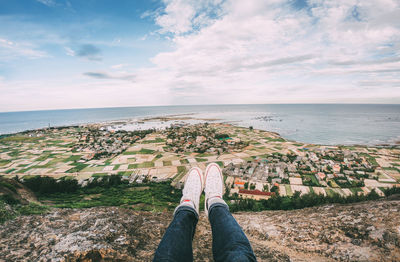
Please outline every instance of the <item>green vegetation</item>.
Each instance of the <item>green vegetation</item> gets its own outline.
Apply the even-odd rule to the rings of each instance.
[[[28,215],[41,214],[45,213],[50,209],[46,206],[34,203],[30,203],[27,205],[23,205],[19,203],[19,201],[10,198],[9,195],[5,195],[7,196],[0,196],[0,224],[1,224],[8,220],[13,219],[18,216],[21,215]]]
[[[163,166],[172,166],[172,161],[163,161]]]
[[[68,177],[64,177],[58,180],[51,177],[46,177],[48,176],[42,177],[38,176],[28,177],[25,176],[24,179],[23,184],[27,187],[34,192],[38,194],[48,194],[57,193],[74,192],[78,190],[79,186],[77,180],[73,179],[68,179]]]
[[[92,185],[87,187],[82,188],[75,192],[69,193],[60,193],[48,194],[39,196],[39,200],[51,203],[50,206],[62,208],[86,208],[100,206],[122,206],[139,210],[156,211],[169,210],[173,210],[179,202],[181,195],[181,191],[174,188],[170,185],[170,181],[159,183],[150,183],[138,185],[130,185],[117,180],[116,181],[116,185],[111,185],[101,182],[97,185],[92,183]]]
[[[221,161],[216,161],[215,163],[219,165],[220,168],[224,168],[224,163]]]
[[[17,191],[14,185],[13,185],[9,183],[4,181],[0,181],[0,187],[4,187],[10,190],[11,190],[11,191],[16,193]]]
[[[103,163],[108,166],[109,165],[111,164],[112,160],[113,159],[108,159]]]
[[[290,185],[286,184],[285,185],[286,194],[289,196],[292,196],[293,194],[292,190]]]
[[[204,158],[196,158],[198,157],[195,158],[197,162],[205,162],[208,160]]]
[[[63,161],[63,159],[59,158],[61,159],[55,158],[57,159],[53,159],[47,162],[46,164],[42,165],[37,165],[31,167],[33,168],[48,168],[58,163],[59,162]],[[72,165],[76,164],[77,163],[72,163]]]
[[[91,176],[94,177],[101,177],[108,176],[108,174],[106,173],[95,173]]]
[[[129,176],[134,172],[132,171],[119,171],[118,174],[120,176]]]
[[[359,153],[359,156],[364,156],[369,163],[370,164],[373,166],[379,166],[379,165],[376,160],[375,157],[372,156],[366,153]]]
[[[196,157],[209,157],[214,155],[215,154],[207,153],[200,153],[196,155],[198,156]]]
[[[20,215],[33,215],[46,213],[49,209],[49,207],[35,203],[30,203],[27,205],[22,205],[18,206],[17,211]]]
[[[113,170],[118,170],[118,169],[120,166],[120,164],[116,164],[115,166],[114,164]]]
[[[138,151],[127,151],[123,152],[123,155],[134,155],[138,154]]]
[[[162,158],[164,156],[161,154],[157,154],[154,159],[155,160]]]
[[[165,142],[165,140],[161,138],[157,138],[153,140],[149,140],[141,141],[142,144],[157,143],[161,143]]]
[[[81,156],[82,155],[71,155],[71,156],[67,158],[64,160],[63,160],[64,162],[75,161],[80,160]]]
[[[353,187],[354,188],[349,188],[349,190],[353,193],[351,194],[357,195],[359,191],[360,192],[364,192],[363,191],[361,188]]]
[[[8,174],[16,170],[15,168],[12,168],[7,170],[6,169],[5,174]]]
[[[34,160],[37,161],[43,161],[50,157],[52,157],[50,156],[55,154],[51,154],[47,153],[49,154],[43,154]]]
[[[320,186],[319,182],[318,181],[314,175],[304,175],[302,176],[303,182],[303,184],[307,186]]]
[[[81,171],[86,172],[99,172],[103,170],[105,166],[88,166],[86,167]]]
[[[13,135],[15,136],[11,136],[0,138],[0,142],[4,143],[5,142],[12,142],[29,143],[33,143],[38,141],[42,139],[43,138],[37,137],[33,137],[17,135]]]
[[[87,167],[88,167],[88,164],[82,163],[73,163],[72,165],[76,166],[66,171],[66,173],[73,173],[78,172],[82,170]]]
[[[155,150],[142,148],[139,152],[141,154],[152,154],[156,151]]]
[[[123,181],[119,175],[105,176],[97,177],[85,187],[82,188],[77,185],[77,180],[63,178],[58,181],[49,177],[33,177],[25,180],[23,184],[32,190],[36,195],[40,201],[46,201],[51,206],[65,208],[85,208],[99,206],[124,206],[136,209],[145,210],[156,210],[160,211],[166,209],[173,210],[179,202],[181,195],[181,191],[175,189],[170,185],[170,181],[160,183],[134,184],[130,185],[127,181]],[[21,214],[41,212],[45,209],[34,206],[27,206],[21,209]]]
[[[216,133],[214,137],[215,139],[222,140],[230,139],[230,136],[227,134],[222,134]]]
[[[171,183],[173,186],[177,184],[175,183],[178,183],[186,173],[187,170],[185,166],[178,166],[177,169],[178,173],[177,174],[173,179],[173,182]]]
[[[392,167],[381,167],[385,170],[392,171],[400,172],[400,170],[398,168]]]
[[[30,167],[26,167],[28,168],[21,169],[15,172],[20,173],[24,173],[28,171],[34,167],[32,166]]]
[[[126,151],[122,154],[125,155],[129,155],[144,154],[154,154],[155,150],[148,149],[142,148],[141,150],[137,151]]]
[[[186,159],[182,159],[180,160],[181,164],[189,164],[189,161]]]
[[[265,137],[264,139],[268,141],[269,142],[285,142],[286,140],[282,138],[277,138]]]
[[[149,161],[147,162],[140,163],[134,164],[129,164],[128,167],[129,169],[142,168],[147,168],[154,167],[154,162],[149,162]]]
[[[326,204],[331,203],[339,203],[343,204],[348,203],[352,203],[370,200],[375,200],[380,198],[378,194],[373,190],[367,195],[353,195],[346,197],[341,196],[337,193],[329,194],[326,196],[322,195],[318,195],[312,192],[301,196],[299,192],[295,192],[291,197],[287,196],[283,197],[277,195],[267,200],[258,201],[250,199],[236,199],[232,204],[231,201],[227,201],[230,207],[231,212],[244,211],[251,211],[274,210],[285,210],[298,209]],[[391,191],[385,191],[387,195],[398,193],[400,193],[400,188],[396,188]]]

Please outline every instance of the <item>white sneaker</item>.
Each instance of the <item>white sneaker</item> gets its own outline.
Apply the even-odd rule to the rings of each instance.
[[[208,208],[214,203],[219,202],[225,204],[226,204],[224,200],[222,199],[223,193],[223,188],[224,186],[222,172],[219,166],[216,163],[212,163],[207,166],[205,173],[205,183],[204,187],[205,195],[205,210],[207,217],[208,215]]]
[[[183,191],[182,190],[183,195],[180,202],[180,206],[184,205],[189,206],[193,208],[197,211],[197,214],[199,214],[199,202],[203,189],[203,174],[201,169],[197,167],[194,167],[189,170],[184,186]]]

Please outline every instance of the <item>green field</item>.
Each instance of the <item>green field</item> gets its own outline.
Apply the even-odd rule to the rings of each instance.
[[[314,176],[316,175],[304,175],[305,177],[309,177],[311,180],[315,185],[316,186],[320,186],[320,185],[316,177]]]
[[[144,154],[154,154],[155,150],[147,149],[142,148],[141,150],[137,151],[127,151],[123,152],[123,155],[129,155]]]
[[[140,143],[144,144],[157,143],[161,143],[165,142],[165,140],[161,138],[157,138],[154,140],[149,140],[141,141]]]
[[[80,160],[81,156],[82,155],[72,155],[69,157],[62,161],[64,162],[75,161]]]
[[[154,162],[142,162],[144,163],[130,164],[129,163],[128,169],[143,168],[147,168],[154,167]]]
[[[28,143],[33,143],[43,139],[43,137],[32,137],[17,135],[13,135],[15,136],[10,136],[1,138],[0,141],[1,142],[11,142]]]
[[[11,161],[12,160],[8,160],[0,159],[0,166],[4,166],[10,163]]]
[[[190,162],[186,159],[182,159],[180,160],[181,164],[187,164]]]
[[[292,190],[290,185],[286,184],[285,183],[285,187],[287,196],[292,196],[293,194]]]

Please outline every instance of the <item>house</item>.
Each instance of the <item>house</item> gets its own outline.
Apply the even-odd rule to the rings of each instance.
[[[326,177],[325,173],[321,172],[319,172],[315,175],[318,180],[324,180]]]
[[[196,139],[196,143],[199,144],[207,140],[206,139],[204,136],[197,136]]]
[[[271,183],[273,184],[277,183],[280,184],[282,180],[279,178],[276,178],[272,179]]]
[[[234,183],[234,187],[243,188],[244,188],[245,182],[239,179],[235,179]]]
[[[243,198],[252,199],[256,200],[267,199],[271,198],[274,194],[273,192],[263,192],[259,190],[250,190],[240,189],[239,192],[239,196]]]
[[[336,173],[340,172],[341,168],[339,164],[335,164],[335,166],[334,164],[332,168],[335,173]]]

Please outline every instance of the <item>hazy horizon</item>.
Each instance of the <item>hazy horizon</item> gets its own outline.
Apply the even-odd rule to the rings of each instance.
[[[0,0],[0,112],[119,107],[190,105],[249,104],[400,104],[400,2],[395,0],[337,1],[307,0],[242,1],[226,0],[180,0],[128,1],[28,0],[12,1]]]
[[[7,111],[0,111],[0,113],[8,113],[29,112],[43,111],[72,110],[79,110],[102,109],[109,109],[128,108],[159,107],[188,107],[205,106],[203,107],[212,106],[246,106],[269,105],[385,105],[389,106],[391,105],[399,107],[400,103],[266,103],[262,104],[256,103],[258,104],[202,104],[180,105],[179,104],[173,105],[156,105],[134,106],[121,106],[99,107],[90,107],[82,108],[78,107],[72,108],[53,108],[47,109],[29,110]]]

